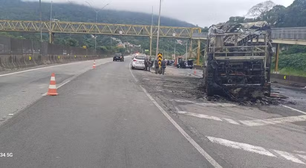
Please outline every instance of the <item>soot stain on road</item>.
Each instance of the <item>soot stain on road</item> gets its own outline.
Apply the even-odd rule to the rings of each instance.
[[[269,97],[266,96],[258,98],[259,97],[245,96],[237,99],[224,95],[216,95],[209,97],[206,95],[204,86],[203,79],[190,76],[186,76],[179,74],[172,75],[174,74],[169,73],[164,76],[151,73],[143,71],[133,71],[142,86],[146,88],[148,92],[152,94],[159,99],[165,103],[162,104],[169,104],[169,100],[178,99],[184,99],[192,101],[198,101],[222,103],[234,103],[243,106],[251,106],[260,107],[264,106],[284,104],[285,105],[296,105],[297,103],[278,93],[272,91],[273,96]]]

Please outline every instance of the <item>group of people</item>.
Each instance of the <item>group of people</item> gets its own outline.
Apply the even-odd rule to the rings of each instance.
[[[164,75],[165,73],[166,65],[167,63],[164,58],[161,62],[161,67],[159,67],[158,61],[156,58],[154,62],[155,74],[160,74]],[[153,66],[153,62],[151,58],[151,57],[147,58],[146,57],[144,64],[145,62],[145,70],[147,71],[151,71],[151,67]]]

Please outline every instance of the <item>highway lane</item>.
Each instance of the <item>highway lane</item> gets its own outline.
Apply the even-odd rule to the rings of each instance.
[[[0,120],[0,124],[9,118],[14,114],[30,105],[34,102],[41,98],[43,94],[47,92],[50,80],[51,74],[54,73],[56,74],[56,80],[59,87],[63,82],[66,82],[75,77],[87,71],[92,69],[93,59],[88,61],[77,62],[66,64],[54,65],[43,67],[30,69],[22,71],[12,72],[13,73],[0,74]],[[112,58],[108,58],[104,59],[96,60],[97,67],[98,66],[112,61]]]
[[[107,167],[155,168],[157,167],[190,168],[213,167],[186,139],[169,121],[133,78],[129,70],[129,63],[128,58],[125,63],[115,62],[103,65],[94,70],[87,71],[59,89],[59,96],[53,97],[45,96],[9,120],[0,127],[0,153],[13,153],[13,157],[0,157],[1,168],[10,168],[21,167],[25,168],[86,167],[94,168]],[[33,83],[37,82],[41,84],[48,81],[50,71],[47,71],[46,80],[42,77],[27,83]],[[63,69],[54,73],[62,74],[61,81],[68,77],[70,73],[63,73]],[[44,76],[36,72],[31,75]],[[37,93],[43,94],[44,88]],[[82,67],[78,66],[69,72]],[[84,63],[83,68],[88,65]]]
[[[224,99],[209,101],[204,96],[203,89],[199,88],[200,78],[190,75],[190,69],[179,69],[168,67],[165,76],[156,75],[152,73],[144,73],[140,71],[135,71],[134,74],[139,79],[139,83],[146,88],[153,98],[167,110],[181,127],[185,128],[185,131],[194,138],[202,148],[206,151],[224,167],[228,167],[255,168],[259,167],[288,168],[304,168],[306,164],[306,111],[302,107],[306,105],[305,100],[300,98],[306,95],[302,92],[297,96],[294,90],[283,92],[285,96],[292,97],[299,100],[296,105],[291,104],[242,106],[237,103],[228,101]],[[278,88],[282,90],[285,88]]]

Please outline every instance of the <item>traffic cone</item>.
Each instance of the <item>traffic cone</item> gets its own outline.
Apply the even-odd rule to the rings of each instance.
[[[194,75],[196,75],[196,68],[194,68]]]
[[[55,75],[56,74],[52,73],[50,81],[49,89],[47,95],[52,96],[57,96],[58,95],[56,86]]]
[[[94,59],[93,68],[94,70],[96,68],[96,64]]]

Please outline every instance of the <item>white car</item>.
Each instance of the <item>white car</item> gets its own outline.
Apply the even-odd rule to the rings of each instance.
[[[146,56],[144,55],[138,55],[134,57],[133,58],[131,64],[131,68],[134,69],[145,69],[145,65],[144,63]]]

